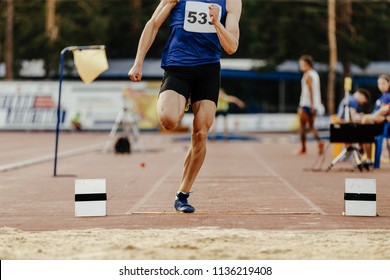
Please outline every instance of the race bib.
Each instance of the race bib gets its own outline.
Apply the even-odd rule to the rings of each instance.
[[[216,33],[215,28],[211,21],[209,14],[209,9],[210,3],[206,3],[189,1],[190,2],[186,2],[185,15],[184,26],[184,30],[189,32],[204,33]],[[221,21],[221,15],[222,7],[217,4],[213,4],[220,6],[220,11],[218,20]]]

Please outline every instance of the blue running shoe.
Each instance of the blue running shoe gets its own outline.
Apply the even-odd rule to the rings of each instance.
[[[176,192],[176,197],[175,201],[174,206],[177,212],[186,213],[193,213],[195,210],[195,208],[188,204],[188,200],[187,200],[190,194],[191,193],[178,192],[177,194]]]

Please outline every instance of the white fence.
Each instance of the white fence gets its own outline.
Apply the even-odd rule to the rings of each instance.
[[[64,81],[62,85],[61,112],[61,129],[72,130],[72,120],[77,114],[84,130],[107,130],[111,129],[119,112],[124,108],[126,102],[131,105],[131,100],[126,99],[125,90],[131,88],[139,92],[151,95],[156,95],[158,91],[158,83],[154,82],[135,83],[118,81],[102,82],[98,81],[88,85],[78,81]],[[0,86],[0,130],[54,130],[57,122],[58,90],[59,82],[45,81],[1,81]],[[261,132],[265,131],[272,132],[288,132],[297,129],[296,114],[235,114],[227,116],[228,126],[230,130],[246,132]],[[317,118],[316,127],[320,129],[329,129],[330,120],[328,116]],[[187,113],[183,119],[183,124],[191,126],[192,122],[192,115]],[[223,129],[222,121],[217,119],[215,123],[218,132]]]

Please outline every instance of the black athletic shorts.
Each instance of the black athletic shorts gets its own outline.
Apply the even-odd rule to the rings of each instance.
[[[191,97],[191,103],[193,104],[198,101],[203,100],[211,100],[217,105],[219,90],[221,82],[220,75],[220,69],[221,71],[220,63],[214,63],[212,64],[208,64],[196,66],[168,66],[163,69],[165,70],[160,91],[160,93],[166,90],[173,90],[182,95],[187,99]]]

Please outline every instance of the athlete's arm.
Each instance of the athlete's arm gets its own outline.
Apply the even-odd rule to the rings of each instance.
[[[211,5],[209,9],[210,11],[210,17],[213,24],[217,32],[218,37],[222,47],[228,55],[234,54],[237,51],[239,43],[239,34],[240,36],[239,27],[239,22],[241,14],[242,8],[242,4],[241,0],[226,0],[227,17],[225,27],[222,24],[218,19],[219,8],[215,5]]]
[[[135,61],[133,66],[130,70],[128,74],[129,77],[132,81],[137,82],[141,81],[142,77],[142,68],[145,57],[155,39],[159,29],[163,23],[168,17],[171,11],[175,6],[179,0],[161,0],[158,6],[154,12],[152,16],[146,24],[140,38],[139,42],[136,56]]]

